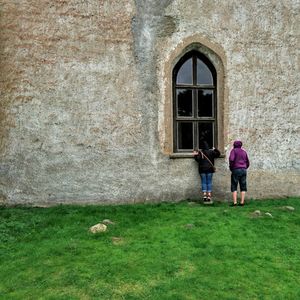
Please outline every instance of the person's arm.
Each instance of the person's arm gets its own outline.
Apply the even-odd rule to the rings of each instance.
[[[199,155],[198,151],[193,151],[194,158],[198,163],[199,161]]]
[[[247,153],[246,154],[246,162],[247,170],[249,168],[250,164],[250,163]]]
[[[213,154],[215,158],[216,158],[220,157],[221,153],[220,152],[217,148],[213,148]]]
[[[229,160],[229,168],[232,172],[233,164],[234,166],[235,157],[235,153],[233,149],[232,149],[230,153]]]

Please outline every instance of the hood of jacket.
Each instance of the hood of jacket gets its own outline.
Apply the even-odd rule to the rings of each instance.
[[[234,144],[234,148],[241,148],[242,146],[242,142],[240,141],[235,141]]]

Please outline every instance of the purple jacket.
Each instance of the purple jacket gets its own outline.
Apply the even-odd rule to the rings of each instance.
[[[230,170],[237,169],[246,169],[248,168],[250,164],[247,153],[245,150],[241,149],[242,145],[242,142],[240,141],[235,141],[234,144],[234,148],[231,150],[229,158],[229,166]]]

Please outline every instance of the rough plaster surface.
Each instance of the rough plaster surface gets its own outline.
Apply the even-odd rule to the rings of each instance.
[[[232,141],[238,138],[243,140],[251,161],[248,198],[300,195],[300,54],[300,2],[296,0],[276,1],[259,0],[239,1],[186,1],[73,0],[69,1],[57,0],[22,0],[18,1],[2,0],[0,4],[0,78],[1,96],[0,119],[0,201],[10,204],[19,203],[38,203],[79,202],[116,203],[142,201],[178,200],[198,197],[200,189],[196,163],[191,159],[170,159],[163,146],[169,137],[164,134],[164,126],[170,126],[170,112],[166,112],[169,93],[163,92],[170,88],[164,66],[183,41],[198,36],[209,45],[216,45],[222,49],[226,90],[222,112],[224,120],[223,136],[225,157],[217,161],[218,172],[214,177],[214,191],[220,199],[228,199],[230,174],[227,168],[227,159]]]

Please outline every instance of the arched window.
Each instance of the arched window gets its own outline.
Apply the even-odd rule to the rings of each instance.
[[[216,75],[216,71],[213,65],[206,56],[196,51],[191,51],[182,57],[173,70],[173,106],[174,152],[189,152],[194,149],[198,149],[201,140],[206,140],[210,147],[217,147],[217,97],[216,86],[217,80]]]

